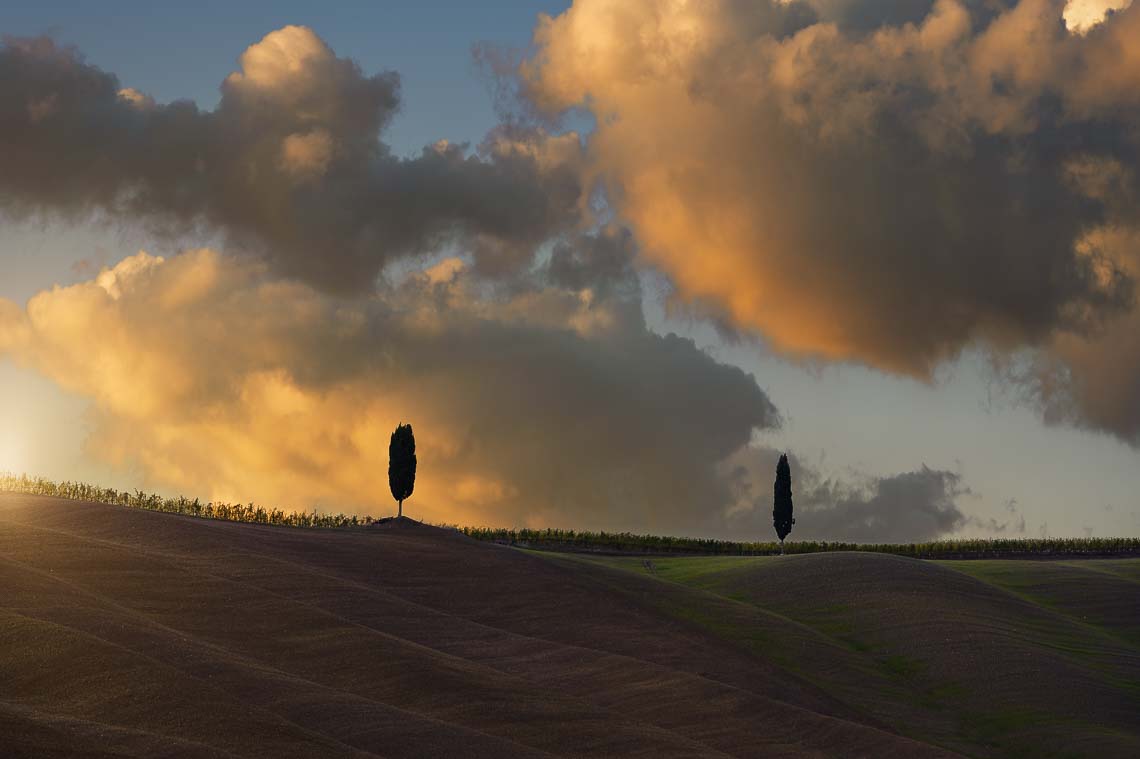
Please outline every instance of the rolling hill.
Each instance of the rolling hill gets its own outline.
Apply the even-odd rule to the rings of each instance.
[[[237,524],[35,496],[0,494],[0,756],[107,756],[861,756],[1140,755],[1140,560],[1081,562],[924,562],[892,556],[842,553],[762,558],[601,558],[519,551],[406,521],[358,530],[304,530]]]

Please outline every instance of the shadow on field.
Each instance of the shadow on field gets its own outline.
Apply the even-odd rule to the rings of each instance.
[[[941,566],[892,557],[833,554],[748,560],[602,559],[533,554],[480,542],[403,518],[359,530],[321,531],[236,524],[32,496],[0,496],[0,756],[263,756],[897,756],[992,755],[1040,743],[1055,751],[1125,756],[1136,751],[1137,654],[1128,637],[1045,608],[1030,597]]]

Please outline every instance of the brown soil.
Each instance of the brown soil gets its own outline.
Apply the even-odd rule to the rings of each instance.
[[[794,620],[849,645],[894,678],[911,698],[927,702],[930,711],[955,716],[950,725],[925,724],[923,734],[971,753],[993,745],[1031,756],[1140,756],[1140,625],[1140,585],[1102,568],[1096,560],[1069,562],[928,562],[881,554],[834,553],[783,557],[747,562],[701,580],[719,593]],[[848,703],[858,703],[869,694],[879,703],[865,705],[877,714],[888,700],[882,687],[865,687],[862,692],[848,691]]]
[[[404,520],[360,531],[301,530],[242,525],[40,497],[0,494],[0,757],[107,756],[649,756],[952,756],[947,750],[905,736],[899,722],[842,696],[828,681],[855,683],[861,675],[851,653],[793,620],[702,596],[703,591],[561,563]],[[767,657],[726,635],[667,611],[670,606],[739,616],[786,648],[818,652],[819,668],[807,671]]]

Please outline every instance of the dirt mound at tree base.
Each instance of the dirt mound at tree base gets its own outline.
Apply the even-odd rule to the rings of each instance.
[[[372,522],[367,528],[371,530],[409,530],[432,531],[439,533],[455,533],[455,531],[423,523],[406,516],[391,516],[378,519]]]

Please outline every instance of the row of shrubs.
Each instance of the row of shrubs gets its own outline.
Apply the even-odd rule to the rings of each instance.
[[[262,508],[253,504],[236,504],[164,497],[139,491],[122,491],[75,482],[56,483],[42,478],[0,473],[0,491],[59,497],[218,520],[303,528],[324,528],[341,529],[368,526],[376,520],[369,516],[288,511]],[[455,527],[459,531],[474,539],[517,546],[555,550],[624,553],[716,555],[767,555],[780,553],[780,547],[776,542],[742,542],[709,539],[551,529],[515,529],[476,527]],[[1090,538],[1076,539],[1043,538],[1039,539],[964,539],[917,543],[865,544],[819,541],[785,542],[784,552],[790,554],[835,551],[867,551],[923,558],[977,558],[1028,555],[1117,555],[1140,554],[1140,538]]]
[[[693,538],[551,529],[514,529],[465,527],[459,530],[472,538],[517,546],[555,550],[631,553],[723,555],[749,556],[779,554],[781,549],[777,542],[743,542]],[[784,553],[792,554],[837,551],[859,551],[885,553],[920,558],[964,558],[1005,557],[1021,555],[1123,555],[1140,553],[1140,538],[1085,538],[1079,539],[1042,538],[1038,539],[957,539],[920,543],[867,544],[821,541],[784,542]]]
[[[228,521],[305,528],[345,528],[365,526],[373,522],[372,517],[352,515],[289,511],[262,508],[251,503],[202,502],[198,499],[168,498],[139,491],[122,491],[75,482],[57,483],[41,478],[0,474],[0,491],[5,491],[89,501],[140,509]]]

